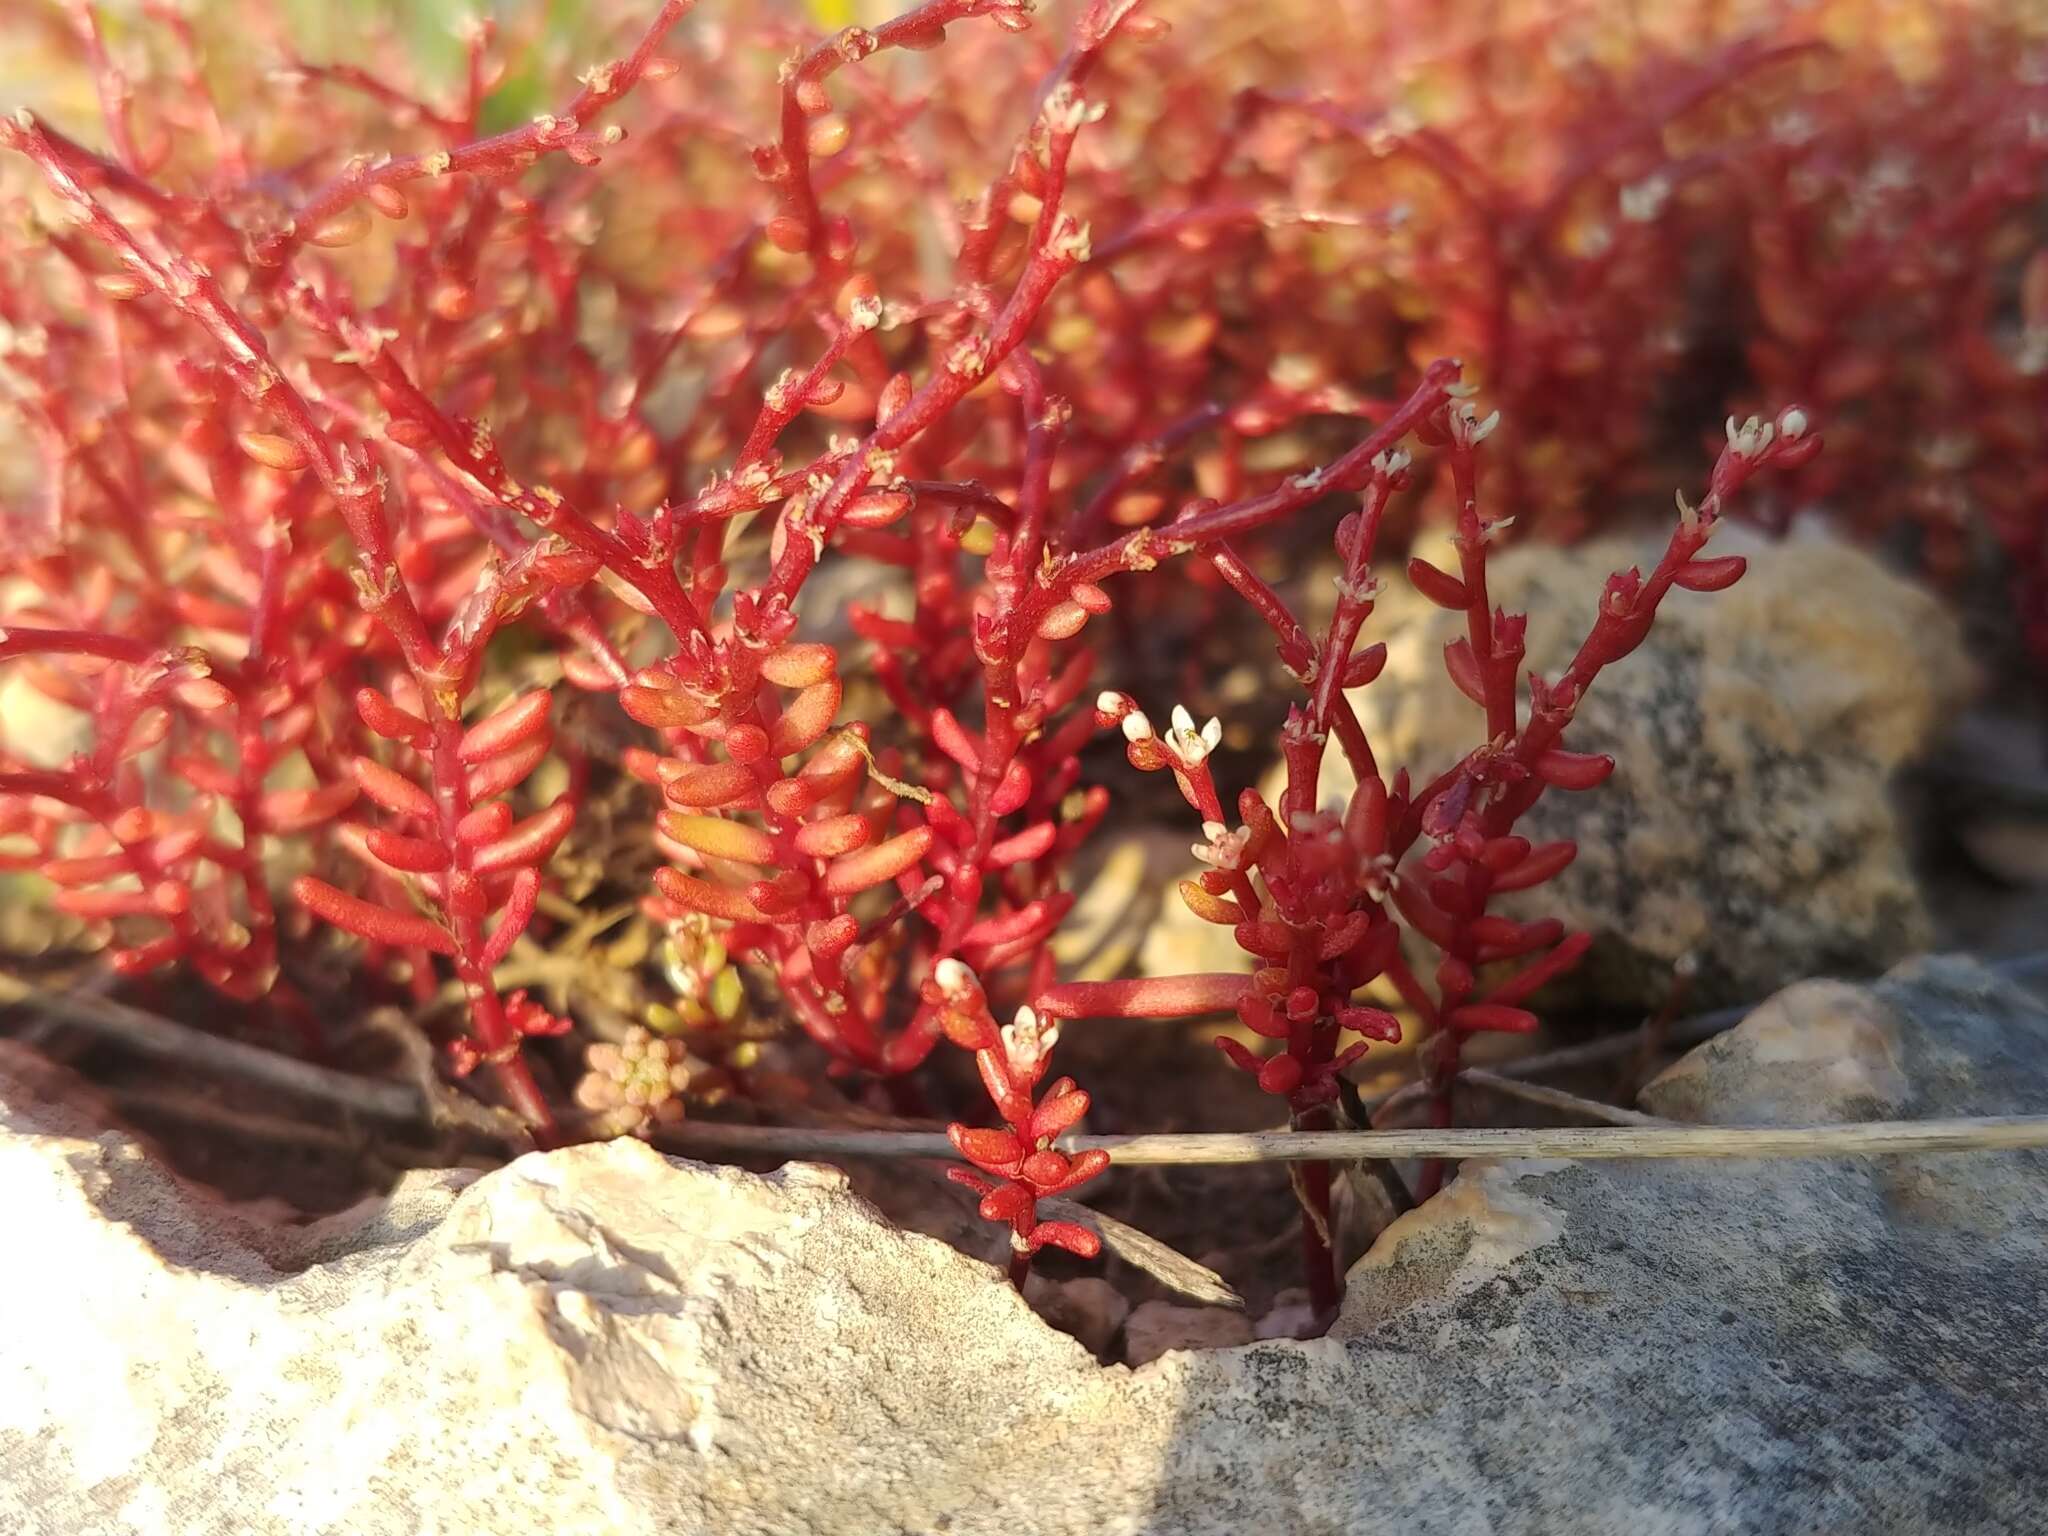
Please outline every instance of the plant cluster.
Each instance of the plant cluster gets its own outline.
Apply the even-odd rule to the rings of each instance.
[[[1513,827],[1547,790],[1591,791],[1614,770],[1613,758],[1569,750],[1562,738],[1598,673],[1640,646],[1670,591],[1719,592],[1744,575],[1744,557],[1702,555],[1723,510],[1759,469],[1796,470],[1820,450],[1803,410],[1787,407],[1773,422],[1728,420],[1726,444],[1697,508],[1678,495],[1678,522],[1650,573],[1631,568],[1609,577],[1587,635],[1558,679],[1527,674],[1526,715],[1517,712],[1527,618],[1489,603],[1486,563],[1502,521],[1479,510],[1478,449],[1499,424],[1498,412],[1481,419],[1456,384],[1416,434],[1444,451],[1457,490],[1456,575],[1415,557],[1406,574],[1431,602],[1465,615],[1467,632],[1445,648],[1447,675],[1484,714],[1473,750],[1424,784],[1382,768],[1347,697],[1384,667],[1384,644],[1357,649],[1379,587],[1371,568],[1388,502],[1410,479],[1406,450],[1380,451],[1364,467],[1360,506],[1337,526],[1336,609],[1319,637],[1225,543],[1206,551],[1211,563],[1274,631],[1281,663],[1303,686],[1307,701],[1290,707],[1280,741],[1286,780],[1277,807],[1247,788],[1227,814],[1209,765],[1216,721],[1199,731],[1182,707],[1161,735],[1127,695],[1106,691],[1097,702],[1102,719],[1121,728],[1132,767],[1170,771],[1204,831],[1192,852],[1208,869],[1179,889],[1194,915],[1229,928],[1256,968],[1247,978],[1229,974],[1052,985],[1037,996],[1038,1010],[1051,1015],[1172,1017],[1232,1007],[1246,1029],[1278,1047],[1263,1058],[1226,1034],[1217,1042],[1229,1060],[1287,1103],[1297,1128],[1330,1129],[1338,1075],[1377,1041],[1399,1040],[1402,1020],[1356,995],[1385,976],[1428,1034],[1423,1060],[1434,1124],[1448,1126],[1464,1039],[1481,1032],[1529,1033],[1540,1021],[1523,1003],[1582,958],[1593,937],[1550,919],[1519,921],[1487,911],[1493,896],[1539,887],[1577,857],[1571,840],[1534,844]],[[1338,1300],[1329,1242],[1330,1168],[1310,1163],[1299,1185],[1311,1303],[1326,1311]],[[1358,780],[1346,804],[1325,807],[1317,796],[1323,758],[1333,736]],[[1439,956],[1432,975],[1420,976],[1404,954],[1403,931],[1419,936]],[[1420,1194],[1434,1193],[1442,1165],[1430,1165]]]
[[[619,51],[552,102],[502,61],[543,52],[523,19],[466,26],[450,82],[424,83],[379,39],[354,62],[305,58],[264,6],[247,19],[283,62],[261,76],[205,16],[154,3],[138,28],[71,0],[22,21],[82,66],[101,113],[93,132],[22,109],[0,123],[0,373],[21,432],[0,535],[0,666],[81,722],[76,754],[0,739],[0,868],[34,873],[128,977],[181,971],[322,1044],[313,924],[345,938],[369,990],[461,1004],[447,1064],[518,1114],[538,1141],[659,1128],[692,1097],[774,1092],[754,1049],[755,1014],[792,1021],[836,1075],[898,1092],[943,1039],[973,1054],[998,1128],[951,1127],[984,1216],[1010,1229],[1019,1273],[1045,1245],[1092,1255],[1096,1235],[1038,1209],[1099,1174],[1107,1159],[1057,1150],[1089,1096],[1048,1067],[1063,1019],[1231,1012],[1272,1050],[1223,1045],[1304,1126],[1327,1124],[1340,1073],[1403,1021],[1357,995],[1385,976],[1424,1030],[1439,1117],[1467,1034],[1532,1028],[1529,997],[1583,953],[1585,938],[1486,910],[1570,861],[1513,830],[1541,792],[1593,788],[1610,766],[1562,744],[1585,688],[1634,648],[1672,587],[1711,592],[1742,574],[1703,546],[1745,481],[1766,467],[1881,524],[1932,516],[1897,471],[1902,451],[1969,471],[1941,480],[2038,580],[2044,442],[2035,380],[2048,281],[2006,284],[2039,169],[2032,86],[1968,88],[1999,29],[1955,27],[1919,71],[1830,45],[1821,20],[1777,13],[1614,45],[1553,8],[1343,19],[1389,69],[1325,79],[1322,10],[1235,47],[1229,13],[1165,23],[1130,0],[1082,0],[1051,26],[1024,0],[936,0],[825,36],[773,7],[691,18],[689,0],[602,11],[584,26]],[[1169,771],[1204,825],[1188,906],[1236,932],[1247,974],[1061,982],[1050,942],[1073,906],[1072,860],[1111,806],[1086,748],[1112,730],[1139,771]],[[1594,515],[1697,453],[1693,423],[1760,396],[1823,402],[1858,448],[1818,463],[1804,410],[1739,421],[1653,570],[1615,576],[1568,671],[1520,690],[1522,620],[1489,604],[1485,560],[1501,538]],[[1158,731],[1102,656],[1112,624],[1185,623],[1241,598],[1304,691],[1279,736],[1286,791],[1224,802],[1209,765],[1223,732],[1178,708]],[[1472,752],[1425,775],[1382,768],[1346,700],[1385,660],[1366,634],[1379,562],[1427,515],[1452,521],[1461,568],[1409,567],[1423,593],[1468,617],[1446,665],[1485,718]],[[622,911],[658,938],[606,951],[663,995],[564,986],[543,955],[567,935],[588,949]],[[1312,627],[1284,576],[1312,564],[1314,518],[1338,508],[1334,610]],[[1331,1304],[1327,1167],[1300,1181],[1311,1286]],[[1470,376],[1507,412],[1485,512]],[[1318,804],[1316,776],[1333,732],[1360,784],[1347,806]],[[1928,127],[1906,175],[1877,170],[1908,107]],[[1707,367],[1733,313],[1744,319],[1741,367]],[[1299,63],[1300,92],[1237,75]],[[1403,957],[1404,930],[1441,956],[1428,976]],[[848,569],[883,573],[878,593],[848,596]],[[1858,364],[1909,344],[1911,370]]]

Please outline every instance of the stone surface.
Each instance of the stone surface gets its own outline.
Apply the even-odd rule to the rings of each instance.
[[[1255,1336],[1253,1323],[1244,1313],[1216,1307],[1185,1306],[1154,1299],[1133,1309],[1125,1324],[1125,1356],[1129,1365],[1142,1366],[1172,1351],[1223,1348],[1250,1343]]]
[[[1036,1270],[1027,1279],[1025,1295],[1038,1315],[1061,1332],[1072,1336],[1100,1360],[1114,1358],[1120,1337],[1132,1310],[1125,1296],[1105,1279],[1092,1275],[1055,1282]]]
[[[1217,968],[1205,960],[1207,935],[1193,935],[1192,945],[1179,937],[1186,930],[1177,917],[1188,915],[1175,887],[1193,863],[1189,850],[1199,831],[1191,812],[1185,826],[1150,827],[1090,840],[1074,877],[1078,901],[1052,942],[1062,975],[1082,979],[1109,979],[1135,968],[1145,974],[1164,974]],[[1231,945],[1229,932],[1203,924],[1222,937],[1223,944]],[[1182,809],[1177,800],[1168,809]]]
[[[1108,1367],[1039,1322],[989,1266],[881,1223],[835,1172],[794,1166],[769,1177],[669,1161],[632,1141],[525,1158],[489,1176],[429,1178],[310,1231],[281,1232],[208,1202],[0,1056],[0,1170],[13,1219],[0,1281],[0,1531],[244,1536],[546,1530],[552,1536],[682,1532],[1214,1533],[1253,1530],[1432,1533],[1982,1532],[2048,1529],[2048,1442],[2037,1409],[2048,1358],[2048,1168],[2039,1154],[1953,1155],[1884,1163],[1470,1164],[1442,1198],[1392,1224],[1358,1267],[1334,1337],[1165,1354],[1144,1368]],[[1651,1085],[1649,1107],[1697,1120],[2048,1111],[2048,1009],[1970,962],[1907,967],[1873,988],[1797,988]]]
[[[1662,1002],[1680,956],[1696,957],[1693,1006],[1752,1001],[1802,976],[1874,974],[1932,941],[1890,789],[1898,768],[1923,752],[1971,686],[1957,624],[1938,601],[1859,550],[1815,536],[1774,545],[1730,527],[1717,536],[1711,552],[1749,554],[1749,574],[1723,594],[1671,593],[1646,643],[1600,676],[1566,740],[1575,750],[1613,753],[1619,766],[1609,782],[1589,793],[1549,793],[1520,828],[1534,839],[1577,838],[1581,852],[1571,869],[1522,901],[1524,910],[1594,931],[1600,941],[1574,981],[1596,1000],[1634,1009]],[[1389,643],[1384,676],[1352,697],[1383,761],[1408,765],[1422,782],[1479,742],[1479,710],[1447,681],[1441,652],[1465,623],[1391,579],[1366,636]],[[1658,548],[1613,538],[1569,550],[1526,545],[1503,552],[1489,568],[1494,602],[1530,614],[1526,667],[1555,678],[1584,635],[1608,572],[1653,560]],[[1327,755],[1323,796],[1349,795],[1352,779],[1340,752]]]
[[[1273,1304],[1254,1326],[1254,1336],[1259,1339],[1310,1337],[1319,1331],[1315,1311],[1305,1288],[1288,1288],[1277,1295]]]

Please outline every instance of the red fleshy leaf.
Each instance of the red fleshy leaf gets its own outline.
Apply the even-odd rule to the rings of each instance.
[[[1265,1092],[1279,1096],[1289,1095],[1299,1087],[1304,1076],[1302,1064],[1294,1055],[1282,1053],[1269,1059],[1259,1068],[1257,1076],[1260,1088]]]
[[[1368,1039],[1395,1044],[1402,1038],[1402,1027],[1399,1018],[1387,1010],[1365,1005],[1341,1010],[1336,1017],[1343,1028],[1357,1032]]]
[[[1498,1003],[1474,1003],[1453,1010],[1445,1021],[1449,1027],[1468,1032],[1530,1033],[1538,1027],[1538,1017],[1527,1010]]]
[[[1246,1027],[1266,1038],[1282,1039],[1288,1035],[1288,1025],[1279,1016],[1268,1000],[1256,993],[1248,992],[1239,1000],[1236,1012]]]
[[[1241,1070],[1255,1074],[1261,1070],[1263,1062],[1241,1043],[1227,1036],[1218,1036],[1216,1042],[1218,1047],[1233,1064]]]
[[[1453,610],[1462,610],[1468,606],[1469,597],[1463,581],[1417,556],[1409,561],[1407,572],[1410,582],[1423,596],[1436,605]]]
[[[1061,1183],[1067,1176],[1070,1170],[1069,1160],[1065,1155],[1049,1149],[1034,1152],[1024,1159],[1017,1175],[1025,1182],[1041,1191]]]
[[[1569,791],[1589,790],[1604,782],[1614,771],[1616,760],[1603,754],[1585,754],[1552,748],[1536,760],[1536,773],[1549,785]]]
[[[1073,1222],[1053,1220],[1038,1223],[1026,1237],[1027,1247],[1032,1253],[1045,1246],[1059,1247],[1084,1258],[1093,1258],[1099,1255],[1102,1246],[1100,1238],[1093,1232]]]
[[[1076,1090],[1055,1097],[1049,1096],[1040,1102],[1031,1119],[1029,1133],[1034,1141],[1056,1137],[1080,1120],[1089,1108],[1090,1098],[1087,1093]]]
[[[947,1133],[954,1146],[966,1157],[978,1166],[991,1172],[1008,1174],[1014,1171],[1026,1151],[1015,1134],[1007,1129],[991,1128],[971,1128],[956,1123],[948,1126]]]
[[[1109,1152],[1099,1149],[1089,1149],[1074,1156],[1070,1161],[1066,1177],[1057,1185],[1042,1192],[1048,1195],[1063,1194],[1093,1179],[1108,1167],[1112,1160]]]
[[[1035,1206],[1035,1196],[1026,1186],[1012,1182],[1005,1182],[992,1189],[979,1203],[978,1212],[983,1219],[1014,1224],[1030,1215]]]

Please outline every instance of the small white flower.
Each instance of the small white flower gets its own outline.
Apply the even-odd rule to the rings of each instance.
[[[1046,243],[1046,254],[1056,260],[1069,261],[1077,265],[1088,263],[1092,253],[1090,225],[1062,212]]]
[[[1374,472],[1382,478],[1391,479],[1406,470],[1411,462],[1411,455],[1404,449],[1397,448],[1377,454],[1371,462]]]
[[[1662,210],[1672,190],[1672,183],[1669,175],[1657,173],[1631,185],[1621,188],[1618,195],[1619,208],[1623,218],[1629,222],[1644,223],[1654,220]]]
[[[1732,414],[1726,419],[1725,429],[1730,447],[1737,457],[1754,460],[1769,447],[1775,436],[1775,428],[1754,415],[1738,426],[1736,419]]]
[[[1374,601],[1381,590],[1380,583],[1368,572],[1363,574],[1355,581],[1340,574],[1333,578],[1334,585],[1341,598],[1353,604]]]
[[[849,306],[848,321],[849,329],[859,332],[871,331],[882,323],[883,309],[880,299],[873,296],[862,296],[854,299]]]
[[[1142,711],[1134,710],[1123,717],[1120,728],[1128,741],[1135,744],[1152,738],[1154,733],[1149,719]]]
[[[1125,705],[1125,696],[1115,690],[1105,690],[1098,695],[1095,706],[1100,713],[1115,714]]]
[[[1012,1024],[1001,1027],[1000,1034],[1006,1060],[1013,1078],[1028,1078],[1057,1043],[1059,1032],[1057,1023],[1042,1023],[1033,1008],[1025,1006],[1018,1008]]]
[[[946,354],[945,365],[949,371],[964,378],[979,379],[987,370],[991,344],[986,336],[976,333],[961,340]]]
[[[956,958],[949,957],[940,960],[933,969],[933,978],[939,988],[951,998],[959,998],[969,993],[976,983],[977,979],[974,970]]]
[[[1248,828],[1231,831],[1221,822],[1204,822],[1202,829],[1206,841],[1193,844],[1190,851],[1198,861],[1218,869],[1235,872],[1242,869],[1244,855],[1251,836]]]
[[[1808,426],[1808,418],[1802,410],[1795,407],[1782,412],[1778,419],[1777,426],[1778,435],[1785,441],[1795,441],[1804,436]]]
[[[1450,426],[1453,437],[1463,447],[1473,447],[1484,441],[1497,427],[1500,421],[1500,412],[1495,410],[1482,420],[1470,404],[1461,404],[1450,413]]]
[[[1185,768],[1198,767],[1220,743],[1222,736],[1220,720],[1213,716],[1198,730],[1190,713],[1183,706],[1175,705],[1171,717],[1172,724],[1164,739],[1167,749]]]
[[[1290,742],[1320,744],[1327,742],[1327,732],[1314,727],[1308,715],[1297,711],[1289,716],[1282,728],[1283,739]]]
[[[1049,94],[1041,110],[1046,126],[1056,133],[1075,133],[1088,119],[1089,105],[1069,83],[1062,83]]]

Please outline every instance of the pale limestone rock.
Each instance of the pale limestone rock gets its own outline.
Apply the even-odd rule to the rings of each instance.
[[[1191,862],[1189,850],[1200,831],[1190,811],[1186,828],[1147,828],[1090,846],[1073,882],[1078,902],[1052,941],[1062,975],[1080,979],[1109,979],[1135,967],[1145,975],[1217,968],[1198,961],[1201,952],[1175,943],[1185,909],[1175,887]],[[1228,930],[1211,930],[1233,948]]]
[[[652,1533],[1216,1533],[1252,1530],[1469,1533],[1952,1533],[2048,1528],[2048,1441],[2036,1411],[2048,1357],[2048,1158],[2024,1153],[1856,1162],[1469,1165],[1443,1198],[1393,1223],[1358,1267],[1334,1337],[1165,1353],[1140,1370],[1098,1366],[1083,1346],[1043,1325],[991,1267],[882,1223],[834,1171],[794,1166],[767,1177],[667,1160],[632,1140],[522,1159],[481,1179],[414,1179],[391,1208],[368,1206],[306,1234],[268,1234],[178,1182],[0,1057],[0,1162],[14,1239],[0,1271],[0,1530],[32,1536],[546,1531],[552,1536]],[[1795,990],[1667,1074],[1644,1097],[1658,1112],[1705,1120],[2048,1111],[2048,1008],[1969,962],[1942,960],[1903,969],[1874,988]]]

